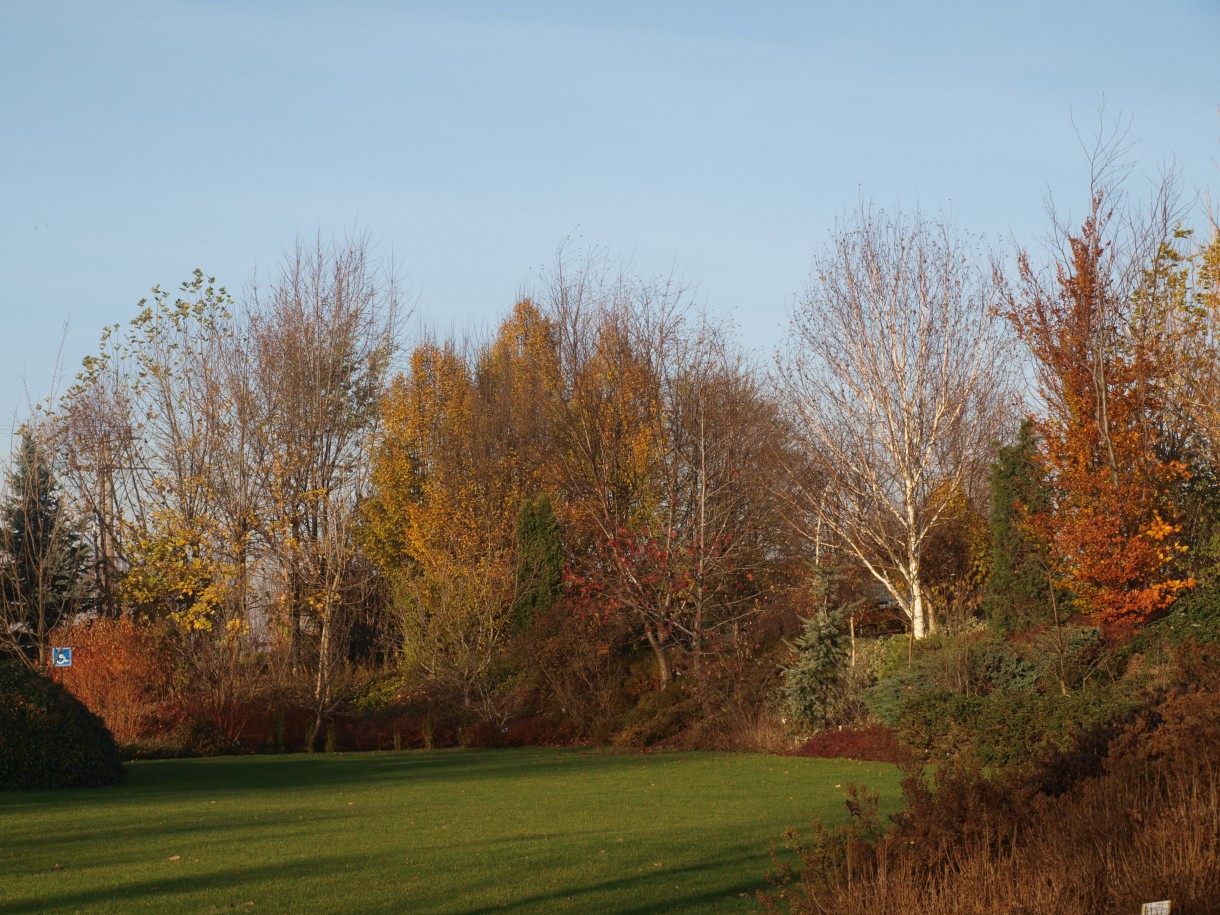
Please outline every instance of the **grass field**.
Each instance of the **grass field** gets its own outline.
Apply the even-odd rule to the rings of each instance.
[[[863,782],[882,792],[884,810],[894,810],[897,798],[897,770],[882,764],[716,753],[629,754],[529,749],[221,758],[130,764],[130,784],[116,788],[0,795],[0,913],[67,911],[112,912],[606,912],[749,911],[769,864],[768,847],[787,826],[805,826],[814,818],[843,819],[846,784]]]

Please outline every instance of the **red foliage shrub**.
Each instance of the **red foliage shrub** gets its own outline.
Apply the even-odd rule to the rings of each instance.
[[[569,719],[539,716],[510,722],[506,746],[566,746],[572,743],[577,732],[577,725]]]
[[[277,713],[268,703],[244,703],[238,714],[243,724],[236,739],[239,749],[243,752],[256,752],[274,751],[282,748],[276,746]],[[281,717],[279,726],[283,734],[283,721]]]
[[[490,721],[479,721],[465,729],[461,736],[461,744],[467,747],[485,749],[505,746],[503,741],[507,734],[507,728]]]
[[[119,744],[135,743],[160,727],[163,719],[173,716],[169,706],[172,671],[171,633],[163,624],[125,618],[116,620],[100,619],[60,629],[56,636],[57,643],[73,647],[73,666],[60,669],[63,685],[104,721]]]
[[[462,745],[473,748],[495,748],[529,746],[563,746],[572,744],[578,732],[574,723],[564,718],[537,716],[517,720],[503,726],[487,721],[477,722],[465,730],[462,739]]]
[[[426,746],[424,720],[416,716],[398,715],[362,716],[351,714],[336,714],[333,722],[336,732],[336,744],[339,749],[357,751],[407,749],[421,749]]]
[[[792,755],[816,758],[844,758],[902,764],[911,760],[911,753],[888,728],[881,725],[870,725],[862,728],[841,728],[819,732],[793,751]]]

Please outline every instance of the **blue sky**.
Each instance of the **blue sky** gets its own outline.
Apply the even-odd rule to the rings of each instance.
[[[1087,167],[1072,123],[1091,135],[1099,109],[1132,120],[1137,192],[1175,158],[1187,191],[1220,197],[1220,0],[1186,0],[1162,9],[1129,0],[1012,3],[550,2],[76,2],[0,0],[0,432],[50,389],[60,337],[68,377],[95,347],[102,325],[127,320],[151,285],[174,286],[198,266],[234,290],[271,271],[295,237],[366,231],[397,263],[418,315],[434,327],[491,325],[553,260],[558,246],[604,248],[645,275],[677,268],[710,310],[733,318],[751,348],[779,344],[790,303],[806,282],[810,255],[862,195],[884,206],[949,211],[958,224],[999,243],[1011,237],[1035,246],[1046,231],[1043,201],[1049,191],[1062,211],[1082,211]]]

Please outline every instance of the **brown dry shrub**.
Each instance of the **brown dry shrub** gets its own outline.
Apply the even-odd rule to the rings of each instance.
[[[934,790],[918,772],[910,771],[903,787],[910,807],[881,839],[858,807],[847,825],[831,831],[817,824],[808,836],[792,836],[798,855],[796,865],[777,858],[772,878],[776,892],[759,896],[767,910],[848,915],[925,912],[964,915],[1004,912],[1135,913],[1143,902],[1170,898],[1175,915],[1220,912],[1220,669],[1214,654],[1191,656],[1189,649],[1181,659],[1178,682],[1112,738],[1100,775],[1089,777],[1083,768],[1059,795],[1041,793],[1049,778],[1044,765],[988,775],[969,765],[939,769]]]
[[[465,730],[462,736],[462,745],[472,748],[498,748],[532,746],[558,747],[571,745],[575,740],[577,728],[575,723],[562,717],[546,716],[533,716],[516,720],[504,725],[486,721],[477,722]]]

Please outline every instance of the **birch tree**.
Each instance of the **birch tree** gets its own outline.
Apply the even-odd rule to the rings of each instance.
[[[827,533],[882,586],[906,618],[916,639],[931,633],[935,622],[928,600],[925,555],[930,535],[947,520],[954,501],[973,493],[984,479],[994,441],[1014,413],[1007,334],[995,311],[1001,287],[996,274],[953,226],[916,214],[889,214],[864,205],[814,258],[810,283],[792,310],[789,343],[780,358],[780,376],[798,433],[817,472],[818,485],[801,490],[799,527],[811,539]]]

